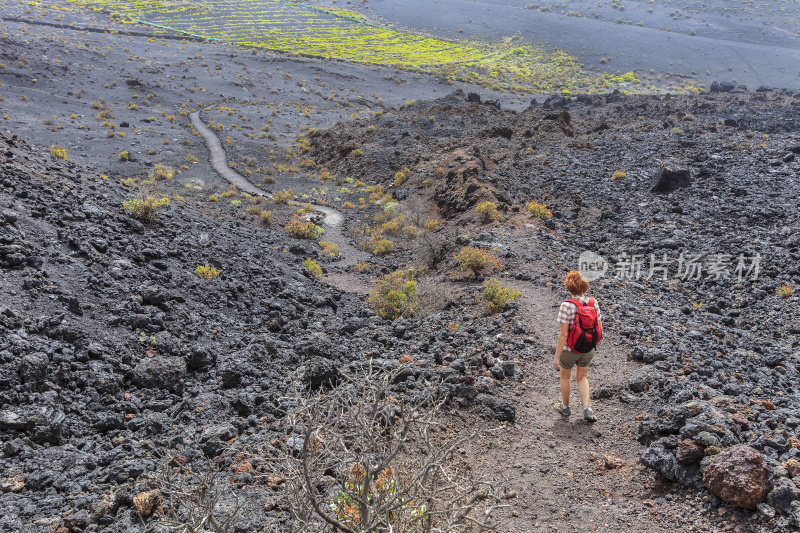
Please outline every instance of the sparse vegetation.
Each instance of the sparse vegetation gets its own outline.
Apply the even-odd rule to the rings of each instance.
[[[324,254],[329,257],[333,258],[338,257],[340,253],[340,249],[338,245],[332,242],[328,241],[319,241],[319,245],[322,249]]]
[[[521,294],[519,290],[501,285],[496,279],[490,279],[483,282],[483,297],[487,305],[489,313],[497,313],[505,310],[509,303],[516,302]]]
[[[432,232],[438,229],[439,223],[439,221],[435,219],[427,219],[424,224],[424,229],[427,231]]]
[[[369,263],[363,262],[359,262],[354,265],[353,265],[352,269],[357,272],[362,272],[370,268],[370,267]]]
[[[203,265],[199,265],[195,268],[194,273],[195,274],[202,278],[210,281],[214,279],[219,275],[219,271],[208,263]]]
[[[528,211],[532,216],[536,218],[549,219],[553,217],[553,215],[546,205],[535,201],[531,201],[527,203],[526,207]]]
[[[375,255],[384,255],[390,252],[394,249],[394,242],[386,238],[379,234],[373,234],[370,239],[361,243],[362,248],[366,251]]]
[[[51,155],[59,159],[65,160],[69,161],[69,157],[66,150],[62,147],[53,145],[50,150]]]
[[[794,293],[794,289],[789,286],[785,284],[782,285],[782,286],[776,289],[777,294],[781,296],[782,297],[787,298],[792,294]]]
[[[148,196],[143,199],[139,198],[135,199],[127,200],[123,202],[123,207],[125,211],[132,215],[146,220],[150,220],[154,217],[156,212],[170,204],[169,198],[163,197],[158,199]]]
[[[415,269],[401,269],[385,276],[378,282],[370,294],[368,301],[377,315],[385,319],[393,320],[401,316],[411,316],[415,311],[417,283],[414,279]]]
[[[485,274],[493,271],[500,270],[504,268],[502,263],[498,257],[490,251],[486,251],[480,248],[467,246],[462,248],[459,253],[454,256],[458,263],[461,271],[471,271],[473,275]]]
[[[488,222],[502,219],[502,215],[498,212],[496,204],[490,201],[481,201],[476,207],[477,212],[483,215],[484,221]]]
[[[318,263],[311,259],[307,258],[301,263],[305,268],[313,277],[317,278],[322,276],[323,272],[321,267]]]
[[[394,180],[394,186],[399,187],[403,185],[409,177],[412,171],[406,167],[402,170],[395,173]]]
[[[625,171],[620,170],[616,170],[612,175],[610,179],[613,180],[622,179],[620,178],[625,178],[627,174]]]
[[[293,199],[295,195],[294,191],[290,189],[280,191],[273,193],[273,201],[277,204],[288,204],[289,201]]]
[[[149,176],[152,178],[166,180],[171,180],[175,173],[175,170],[171,167],[159,163],[150,171]]]
[[[271,210],[262,210],[259,215],[262,222],[264,224],[269,226],[272,222],[272,217],[273,215]]]
[[[324,233],[324,229],[309,221],[307,222],[296,219],[290,220],[286,226],[286,230],[292,237],[302,239],[315,239],[319,237]]]
[[[118,159],[121,161],[125,162],[130,161],[130,153],[127,151],[120,151],[118,155]]]

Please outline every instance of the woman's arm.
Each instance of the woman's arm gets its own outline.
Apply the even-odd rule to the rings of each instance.
[[[556,346],[554,358],[553,365],[556,370],[560,370],[559,360],[564,345],[565,345],[568,334],[569,325],[565,323],[561,323],[558,341]]]

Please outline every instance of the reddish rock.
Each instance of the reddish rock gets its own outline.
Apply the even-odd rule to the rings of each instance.
[[[616,469],[622,467],[626,462],[622,459],[612,455],[606,455],[604,458],[604,467],[607,469]]]
[[[705,455],[703,446],[694,440],[688,438],[681,441],[676,454],[676,459],[679,464],[686,465],[693,464],[700,461]]]
[[[772,472],[761,454],[756,450],[746,445],[738,445],[729,448],[712,457],[703,472],[703,481],[707,489],[726,502],[743,508],[754,509],[758,503],[764,501],[767,495],[772,488]]]
[[[231,465],[231,469],[235,474],[239,474],[246,473],[253,471],[253,466],[249,461],[245,461],[245,462],[237,464]]]
[[[399,360],[399,363],[403,364],[407,364],[415,362],[412,356],[406,354],[406,355],[401,356]]]
[[[789,459],[782,464],[787,470],[791,478],[800,477],[800,462],[794,459]]]
[[[273,488],[277,487],[281,485],[285,482],[285,479],[281,477],[277,476],[268,476],[267,479],[267,484],[268,486]]]

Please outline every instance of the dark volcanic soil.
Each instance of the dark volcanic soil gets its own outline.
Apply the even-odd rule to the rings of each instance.
[[[717,79],[732,79],[753,89],[760,86],[800,89],[800,33],[800,10],[796,2],[769,0],[733,3],[722,0],[694,0],[677,3],[667,0],[597,2],[590,0],[571,0],[563,2],[531,2],[527,0],[441,0],[432,3],[425,0],[370,0],[364,9],[377,17],[420,31],[426,31],[455,38],[495,38],[516,35],[530,42],[544,42],[575,55],[584,64],[601,72],[636,71],[639,77],[662,87],[681,78],[689,78],[708,88]],[[329,0],[320,0],[322,5],[337,5]]]
[[[499,531],[733,531],[782,531],[797,527],[800,516],[790,502],[798,473],[787,466],[800,455],[798,295],[779,296],[779,286],[800,287],[798,203],[800,199],[800,94],[785,91],[703,94],[693,97],[626,97],[622,94],[549,100],[515,113],[459,91],[431,102],[423,99],[446,88],[434,79],[401,80],[395,71],[243,55],[225,46],[48,29],[5,23],[0,115],[9,114],[0,142],[0,528],[4,531],[138,531],[146,527],[132,508],[132,497],[150,488],[149,477],[173,453],[194,470],[221,469],[220,482],[247,497],[238,531],[289,530],[285,501],[263,481],[271,466],[251,452],[293,433],[284,421],[288,394],[297,384],[310,387],[371,360],[387,369],[403,369],[392,393],[415,397],[433,380],[444,380],[457,430],[486,429],[484,436],[460,450],[475,474],[515,489],[517,498],[497,515]],[[586,250],[606,258],[610,270],[592,285],[601,302],[607,334],[590,375],[599,422],[590,426],[575,415],[565,420],[551,410],[558,382],[550,365],[563,276]],[[290,238],[283,228],[298,208],[232,190],[211,169],[207,146],[188,121],[193,109],[215,130],[236,170],[267,193],[293,187],[297,201],[326,205],[345,220],[324,235],[342,246],[344,258],[324,257],[316,242]],[[728,506],[703,488],[700,471],[717,452],[741,442],[763,454],[783,492],[756,512]],[[498,315],[487,315],[480,299],[481,283],[458,272],[453,256],[464,244],[494,250],[506,266],[497,278],[522,292],[520,301]],[[386,322],[370,311],[363,294],[380,275],[409,265],[428,266],[419,280],[419,315]],[[171,197],[171,204],[148,223],[123,212],[122,201],[147,195]],[[396,247],[386,256],[355,255],[355,247],[399,215],[385,232]],[[482,199],[497,203],[503,220],[485,223],[473,208]],[[553,219],[533,219],[524,206],[532,200],[549,205]],[[314,280],[300,265],[307,256],[321,262],[326,276]],[[170,180],[146,178],[159,162],[181,171]],[[205,281],[192,272],[206,262],[220,271],[219,278]],[[676,463],[679,447],[688,441],[701,453]],[[63,145],[73,162],[49,154],[52,144]],[[651,259],[670,263],[648,279]],[[253,472],[230,469],[248,456]],[[272,225],[264,225],[258,212],[272,210]],[[689,257],[701,269],[686,273]],[[125,149],[134,161],[118,160]]]

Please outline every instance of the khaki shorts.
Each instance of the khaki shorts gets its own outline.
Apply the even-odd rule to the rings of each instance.
[[[595,348],[586,353],[579,353],[564,349],[561,353],[559,361],[560,366],[565,369],[571,369],[575,366],[584,367],[588,367],[596,353]]]

